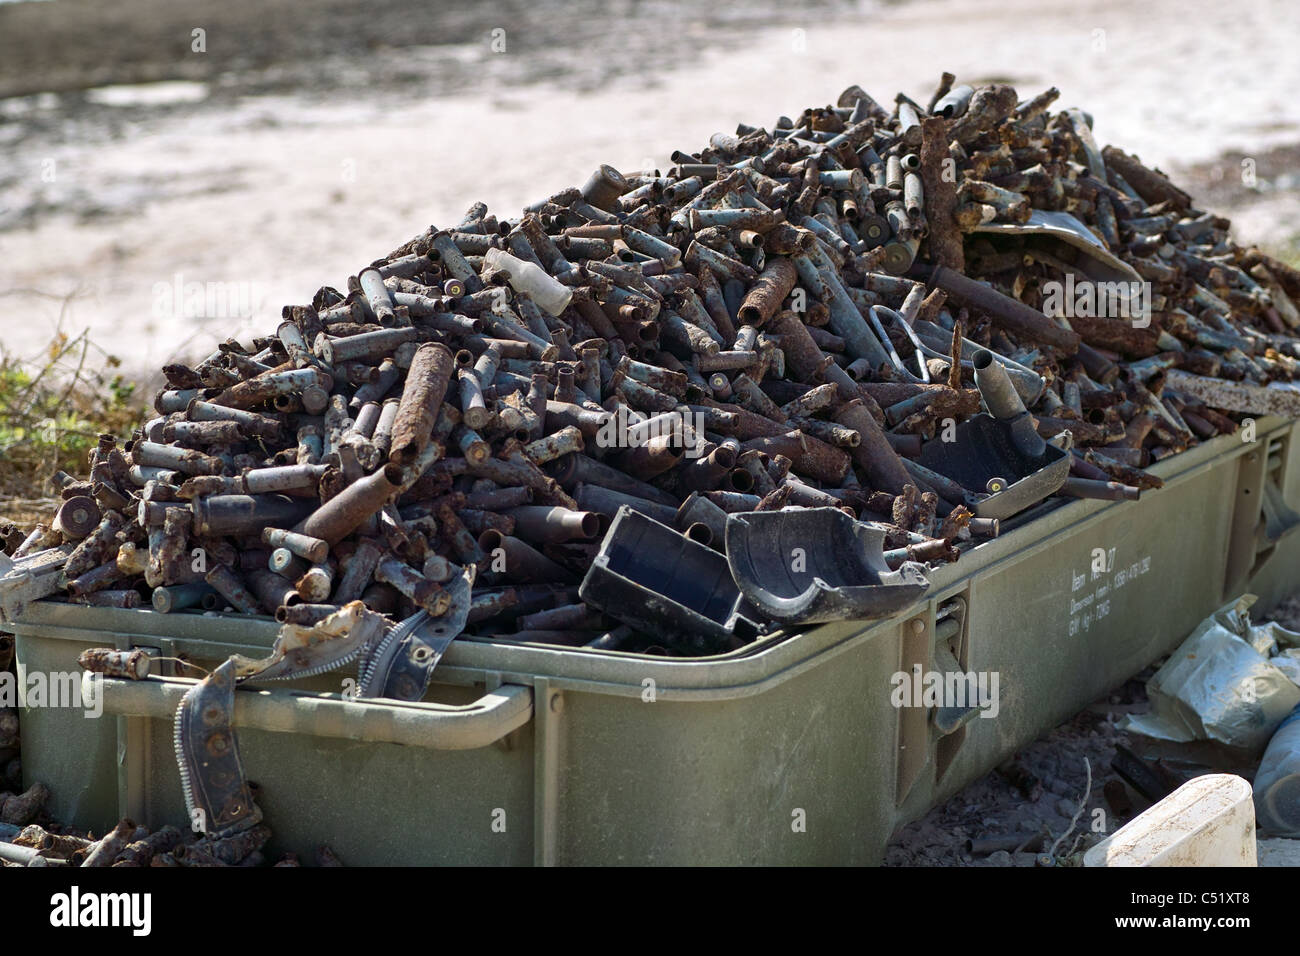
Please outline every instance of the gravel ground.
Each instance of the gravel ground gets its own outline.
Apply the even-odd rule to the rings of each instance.
[[[1180,780],[1210,772],[1231,772],[1253,780],[1255,766],[1225,753],[1204,748],[1159,748],[1116,729],[1124,714],[1145,712],[1150,708],[1144,684],[1157,667],[1152,666],[1022,750],[1014,759],[970,785],[920,819],[899,829],[886,852],[887,866],[1014,866],[1081,865],[1083,852],[1151,805],[1110,768],[1118,745],[1129,747]],[[1260,840],[1260,865],[1300,866],[1300,840]],[[989,853],[971,853],[969,840],[996,836],[1019,837],[1014,846],[1039,838],[1022,851],[1000,850]],[[1300,631],[1300,598],[1297,594],[1264,617]],[[1055,846],[1058,850],[1044,859],[1041,852]],[[1074,820],[1082,802],[1085,811]]]

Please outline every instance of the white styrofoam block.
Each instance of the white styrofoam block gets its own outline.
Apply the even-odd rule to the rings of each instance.
[[[1098,867],[1129,866],[1256,866],[1255,820],[1252,787],[1243,777],[1229,774],[1210,774],[1192,779],[1085,853],[1085,866]]]

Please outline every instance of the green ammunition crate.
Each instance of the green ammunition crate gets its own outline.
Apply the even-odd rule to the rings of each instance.
[[[1264,609],[1300,584],[1300,520],[1286,503],[1300,503],[1297,425],[1261,417],[1254,442],[1223,436],[1152,467],[1167,483],[1136,502],[1077,501],[1047,509],[933,572],[927,596],[888,622],[826,624],[794,636],[779,634],[727,655],[690,659],[466,640],[452,643],[424,702],[354,701],[342,696],[348,671],[322,675],[300,686],[238,690],[235,718],[241,753],[273,834],[271,851],[303,854],[326,842],[349,864],[877,864],[891,833],[1177,645],[1206,614],[1240,591],[1258,589]],[[151,826],[186,821],[172,744],[172,715],[189,682],[171,676],[104,681],[104,715],[94,720],[73,709],[25,707],[22,716],[24,775],[52,788],[52,816],[103,832],[123,815]],[[271,620],[103,609],[40,601],[15,624],[19,674],[76,670],[76,655],[91,646],[148,647],[210,666],[232,653],[263,656],[278,630]],[[998,715],[951,722],[923,707],[893,706],[894,675],[922,671],[997,673]]]

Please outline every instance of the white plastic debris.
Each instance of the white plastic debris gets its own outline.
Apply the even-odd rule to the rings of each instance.
[[[1229,774],[1210,774],[1192,779],[1085,853],[1084,865],[1090,867],[1256,866],[1255,819],[1251,785],[1241,777]]]
[[[1205,619],[1149,680],[1146,687],[1153,707],[1149,714],[1128,716],[1119,728],[1154,739],[1175,742],[1209,740],[1257,753],[1265,747],[1280,723],[1300,702],[1300,686],[1292,679],[1297,661],[1290,654],[1270,659],[1268,655],[1282,648],[1300,647],[1300,635],[1274,623],[1256,626],[1250,623],[1248,610],[1258,598],[1247,593]]]

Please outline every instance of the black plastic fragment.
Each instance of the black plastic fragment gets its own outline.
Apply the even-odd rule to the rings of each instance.
[[[872,620],[890,617],[919,599],[930,585],[918,564],[907,563],[895,572],[888,567],[883,552],[884,530],[858,522],[835,507],[729,514],[726,527],[726,552],[731,574],[742,595],[764,614],[784,624],[814,623],[838,620]]]
[[[1057,491],[1069,475],[1070,451],[1046,442],[1037,435],[1033,421],[1000,365],[986,349],[975,354],[976,383],[991,414],[982,413],[957,426],[952,440],[935,439],[926,443],[917,459],[920,464],[952,480],[975,494],[990,493],[972,505],[976,516],[1007,519]]]
[[[581,600],[636,629],[661,638],[664,643],[697,653],[703,651],[724,652],[750,642],[760,631],[754,611],[746,605],[722,555],[690,539],[670,527],[623,506],[618,511],[578,592]]]

